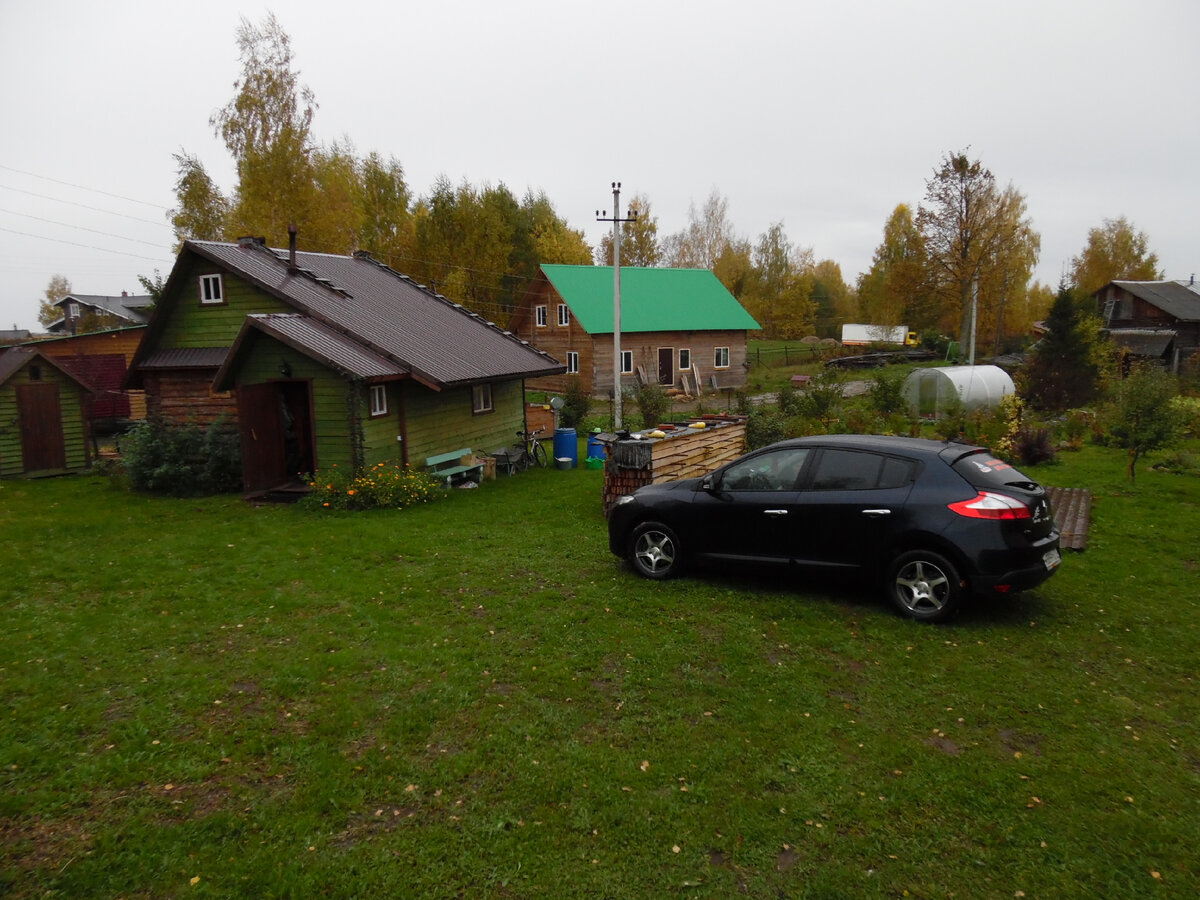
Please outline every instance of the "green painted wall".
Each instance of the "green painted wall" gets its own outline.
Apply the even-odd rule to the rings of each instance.
[[[292,308],[227,272],[223,273],[224,304],[204,305],[200,304],[199,275],[222,272],[213,263],[193,258],[182,275],[179,294],[174,300],[174,307],[156,346],[160,349],[231,346],[247,315],[253,313],[292,312]]]
[[[33,383],[30,377],[30,365],[38,365],[42,383],[53,383],[58,386],[60,413],[62,424],[66,465],[67,470],[85,469],[89,462],[86,441],[87,432],[83,412],[84,391],[76,382],[43,361],[35,358],[16,372],[0,386],[0,477],[18,476],[24,473],[25,468],[22,450],[15,386]]]
[[[469,387],[435,392],[412,382],[403,383],[405,410],[408,438],[408,458],[411,465],[420,467],[426,457],[467,447],[485,455],[516,442],[516,432],[524,427],[523,391],[521,380],[492,383],[494,412],[476,415],[472,413],[472,393]]]

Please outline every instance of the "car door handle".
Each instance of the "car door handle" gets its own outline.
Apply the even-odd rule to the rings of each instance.
[[[867,517],[876,518],[884,517],[890,515],[892,511],[889,509],[884,508],[880,509],[867,509],[862,511],[862,514]]]
[[[764,515],[775,517],[785,516],[789,513],[787,509],[764,509]]]

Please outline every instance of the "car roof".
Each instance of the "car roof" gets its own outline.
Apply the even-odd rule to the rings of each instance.
[[[972,444],[890,435],[833,434],[788,439],[769,446],[774,447],[805,447],[816,448],[823,447],[864,450],[883,453],[889,453],[913,457],[927,457],[942,456],[946,450],[956,451],[950,455],[956,457],[984,449]]]

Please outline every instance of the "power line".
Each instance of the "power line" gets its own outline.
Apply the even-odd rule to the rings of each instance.
[[[43,236],[6,228],[0,225],[0,231],[21,236],[43,240],[98,251],[161,263],[165,257],[149,257],[137,254],[69,241],[62,239]]]
[[[169,211],[167,207],[145,201],[127,197],[98,189],[92,188],[18,169],[0,163],[0,169],[9,171],[35,178],[78,189],[83,190],[150,207],[165,211]]]
[[[25,213],[0,208],[0,213],[6,213],[46,223],[75,229],[115,239],[138,243],[153,247],[160,247],[157,243],[134,238],[125,237],[107,232],[40,217]]]
[[[152,220],[104,209],[99,207],[62,199],[5,185],[0,185],[0,189],[12,191],[38,198],[106,214],[120,217],[164,228],[171,228],[165,222]]]

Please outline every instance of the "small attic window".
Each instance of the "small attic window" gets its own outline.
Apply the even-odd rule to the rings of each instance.
[[[80,317],[80,307],[78,303],[74,301],[68,301],[66,310],[68,318],[77,319]]]
[[[38,382],[42,380],[42,373],[41,366],[37,364],[30,365],[28,372],[29,374],[29,380],[32,382]]]
[[[200,299],[202,304],[224,304],[224,299],[222,277],[220,273],[216,274],[201,275],[199,279]]]

